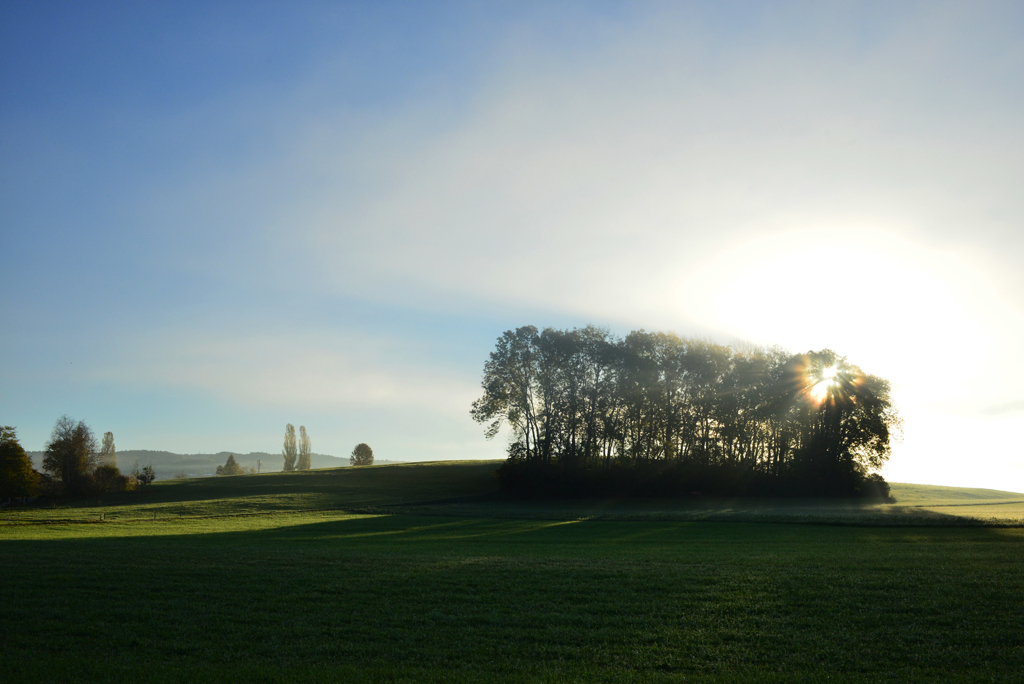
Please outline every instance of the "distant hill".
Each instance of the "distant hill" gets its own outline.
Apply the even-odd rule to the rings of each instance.
[[[216,467],[225,463],[229,455],[234,455],[236,461],[243,467],[258,468],[260,472],[277,472],[283,470],[283,458],[280,453],[252,452],[245,454],[224,451],[213,454],[178,454],[166,451],[144,450],[120,450],[116,452],[117,466],[125,473],[137,462],[140,469],[151,464],[159,479],[168,479],[183,473],[189,477],[215,476]],[[350,466],[348,457],[342,458],[324,454],[312,453],[311,460],[313,469],[345,467]],[[36,469],[40,470],[44,453],[39,451],[28,452]],[[402,461],[376,460],[376,464],[399,463]]]

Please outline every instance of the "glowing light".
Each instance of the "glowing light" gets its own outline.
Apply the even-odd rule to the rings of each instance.
[[[831,390],[838,383],[838,367],[831,366],[822,370],[819,381],[814,384],[810,391],[810,395],[815,401],[820,403],[827,398]]]
[[[989,353],[989,321],[997,320],[969,302],[1002,302],[983,274],[962,257],[926,247],[891,232],[853,223],[841,227],[768,231],[765,238],[753,239],[724,251],[690,274],[680,295],[688,313],[709,327],[759,344],[778,345],[793,351],[828,348],[840,351],[868,371],[887,378],[933,400],[937,395],[957,396],[965,381],[982,377]],[[970,357],[976,361],[952,382],[933,371],[937,363],[948,357]],[[825,277],[839,264],[845,276],[841,278]],[[814,273],[815,283],[810,286],[807,274]],[[897,346],[890,343],[895,338],[906,342]],[[933,341],[942,340],[941,353]],[[820,269],[825,264],[833,266],[823,273]]]

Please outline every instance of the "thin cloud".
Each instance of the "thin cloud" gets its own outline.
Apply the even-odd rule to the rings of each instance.
[[[215,395],[234,405],[323,410],[353,408],[414,409],[463,417],[476,392],[475,379],[439,369],[405,357],[413,351],[391,340],[351,335],[332,335],[312,330],[273,334],[250,330],[227,331],[174,329],[148,332],[120,342],[116,363],[95,365],[89,372],[94,382],[150,387],[155,386],[183,388]]]

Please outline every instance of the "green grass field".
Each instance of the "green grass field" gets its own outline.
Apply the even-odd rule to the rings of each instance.
[[[494,462],[401,465],[160,483],[134,497],[77,506],[4,511],[0,529],[0,559],[3,568],[0,667],[2,681],[623,681],[1019,681],[1024,663],[1024,529],[1009,516],[962,516],[945,510],[955,506],[1013,508],[1024,495],[897,484],[892,507],[760,502],[653,502],[647,510],[634,502],[518,505],[480,496],[493,489]]]

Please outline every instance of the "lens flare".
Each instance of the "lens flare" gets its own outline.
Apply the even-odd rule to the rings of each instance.
[[[810,390],[810,396],[818,403],[825,401],[834,387],[838,384],[838,368],[834,366],[830,366],[822,370],[820,377],[814,384]]]

